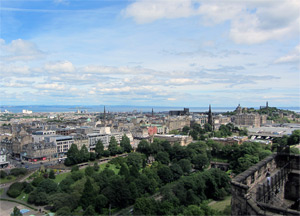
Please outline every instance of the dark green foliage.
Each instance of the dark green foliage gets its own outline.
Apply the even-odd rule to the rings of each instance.
[[[35,187],[37,187],[40,183],[41,182],[45,179],[42,177],[37,177],[32,181],[32,185]]]
[[[259,161],[263,160],[263,159],[272,154],[273,153],[269,150],[264,150],[260,152],[259,153]]]
[[[129,172],[128,166],[126,164],[122,163],[121,166],[119,173],[119,175],[122,175],[126,178],[128,178],[130,173]]]
[[[90,158],[90,153],[88,151],[87,147],[84,145],[83,145],[80,150],[79,153],[79,160],[80,164],[82,162],[87,162]]]
[[[89,205],[86,209],[83,214],[83,216],[95,216],[96,214],[96,213],[93,206],[91,205]]]
[[[163,164],[168,165],[170,161],[169,156],[170,155],[166,152],[163,152],[161,151],[157,153],[155,157],[155,160],[162,163]]]
[[[31,184],[27,183],[24,187],[24,191],[27,195],[28,194],[34,190],[34,189]]]
[[[103,190],[103,194],[108,198],[109,202],[110,203],[115,207],[120,207],[122,208],[128,205],[129,204],[130,196],[131,196],[130,191],[128,185],[122,177],[117,175],[113,175],[109,180],[108,187],[107,187]]]
[[[102,141],[100,140],[98,140],[98,141],[95,148],[96,158],[99,158],[97,159],[101,158],[102,155],[103,157],[104,150],[104,146]]]
[[[156,202],[153,198],[148,198],[142,197],[144,198],[138,198],[135,203],[134,208],[134,214],[137,215],[156,215],[157,210],[158,206]]]
[[[94,203],[95,200],[97,195],[94,190],[90,179],[88,178],[84,186],[83,194],[82,195],[80,199],[80,203],[82,207],[84,210],[87,209],[88,206]]]
[[[75,164],[79,163],[81,162],[79,158],[80,157],[79,154],[80,154],[76,144],[72,144],[70,148],[67,153],[67,159],[65,161],[65,165],[69,166]]]
[[[188,207],[184,209],[183,215],[188,216],[203,216],[205,215],[203,210],[202,209],[201,210],[199,206],[195,205],[189,205]]]
[[[71,185],[75,182],[71,176],[68,176],[68,177],[64,179],[60,182],[59,187],[60,191],[67,193],[71,193],[72,192],[71,187]]]
[[[112,136],[109,143],[108,150],[110,151],[110,155],[113,156],[115,156],[118,152],[118,144],[114,136]]]
[[[200,170],[202,170],[208,165],[209,161],[206,155],[207,154],[197,154],[199,155],[195,155],[192,160],[193,165],[194,163],[194,168]]]
[[[175,163],[171,165],[170,168],[173,174],[174,181],[175,180],[176,180],[180,178],[183,174],[183,171],[181,167],[176,163]]]
[[[181,168],[184,174],[189,174],[191,170],[191,162],[187,159],[180,159],[182,160],[178,161],[178,164]]]
[[[122,137],[122,140],[120,141],[120,145],[124,150],[124,151],[128,153],[132,151],[132,146],[130,144],[130,140],[126,135],[125,133]]]
[[[74,172],[71,173],[71,178],[75,181],[79,180],[79,179],[83,178],[84,174],[82,172],[78,171]]]
[[[1,179],[6,177],[7,175],[7,173],[3,170],[1,170],[0,173],[0,177]]]
[[[16,177],[20,175],[24,175],[27,174],[27,169],[25,168],[14,168],[10,171],[10,175],[16,176]]]
[[[72,194],[64,193],[57,193],[50,196],[49,201],[52,207],[51,210],[52,211],[56,212],[57,211],[67,205],[70,210],[74,210],[78,205],[79,203],[79,199],[78,201],[77,197]]]
[[[142,167],[143,159],[143,155],[139,153],[135,152],[131,153],[129,153],[127,157],[127,165],[130,166],[134,166],[138,168],[136,169],[140,169]]]
[[[135,178],[137,178],[139,175],[139,170],[137,166],[132,166],[129,168],[130,176],[131,176]]]
[[[28,201],[29,204],[41,205],[45,205],[48,204],[49,200],[48,199],[48,195],[44,192],[38,191],[37,189],[35,190],[29,194]]]
[[[57,184],[53,181],[49,179],[44,179],[46,180],[41,181],[39,185],[38,184],[38,189],[39,187],[40,191],[43,191],[48,194],[52,194],[56,192],[58,188],[57,189]]]
[[[24,185],[20,182],[16,182],[11,185],[10,186],[7,192],[7,195],[13,198],[15,198],[19,196],[21,194],[24,187]]]
[[[71,211],[69,207],[66,206],[61,208],[56,212],[56,216],[68,216],[72,215]]]
[[[109,157],[111,153],[110,152],[109,150],[104,150],[103,153],[104,158],[105,157]]]
[[[95,162],[93,168],[95,172],[98,172],[100,168],[100,167],[97,162]]]
[[[173,181],[173,174],[171,170],[168,166],[162,166],[157,172],[158,176],[159,176],[163,183],[168,183],[172,181]]]
[[[108,204],[108,200],[103,194],[99,194],[96,198],[95,203],[95,208],[96,212],[100,214],[103,213],[103,208],[106,208]]]
[[[54,170],[51,169],[49,175],[50,180],[51,179],[55,179],[55,175]]]
[[[85,175],[88,176],[90,176],[91,177],[94,173],[95,172],[93,167],[91,166],[87,166],[89,167],[86,167],[85,171]]]
[[[94,152],[90,152],[90,156],[89,160],[92,161],[94,161],[96,158],[96,154]]]
[[[79,166],[76,165],[72,167],[71,172],[79,171]]]
[[[145,140],[141,140],[139,144],[138,143],[138,147],[136,151],[144,154],[148,157],[151,153],[151,151],[150,144]]]
[[[245,154],[244,157],[240,157],[238,160],[236,169],[238,173],[242,172],[249,168],[251,166],[259,162],[259,160],[258,156],[251,155],[249,154]]]
[[[205,133],[206,132],[211,132],[212,131],[212,127],[209,123],[205,123],[204,126]]]
[[[22,213],[20,211],[20,209],[19,209],[15,206],[12,213],[11,212],[10,216],[22,216]]]

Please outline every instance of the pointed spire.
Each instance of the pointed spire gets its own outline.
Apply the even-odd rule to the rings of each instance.
[[[152,107],[152,119],[154,116],[154,111]]]
[[[105,121],[106,116],[106,112],[105,107],[104,105],[104,113],[103,118]]]

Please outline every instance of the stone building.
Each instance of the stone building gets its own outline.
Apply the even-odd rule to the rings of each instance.
[[[300,215],[299,195],[300,193],[300,155],[293,155],[288,153],[287,148],[266,158],[234,178],[231,183],[232,187],[232,195],[231,206],[232,208],[231,215],[296,215]]]
[[[50,143],[45,142],[41,142],[39,143],[33,143],[27,144],[22,146],[22,152],[21,154],[23,159],[30,161],[34,161],[47,160],[53,158],[55,158],[57,154],[57,148],[55,143],[53,142],[48,142]]]
[[[175,145],[173,144],[178,143],[182,146],[186,146],[192,142],[193,140],[191,136],[181,135],[163,134],[165,135],[156,134],[158,135],[154,135],[154,138],[158,138],[160,139],[169,141],[171,145]]]

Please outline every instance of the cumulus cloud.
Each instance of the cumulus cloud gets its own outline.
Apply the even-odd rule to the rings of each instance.
[[[298,45],[288,54],[277,59],[276,59],[274,63],[280,64],[289,63],[298,63],[299,65],[300,61],[300,44]]]
[[[164,0],[160,1],[153,1],[144,0],[140,1],[137,1],[128,6],[123,12],[126,17],[133,17],[136,22],[142,24],[152,22],[159,19],[168,18],[166,19],[182,18],[194,16],[198,16],[202,22],[203,25],[213,25],[229,21],[230,25],[229,35],[234,42],[239,43],[250,44],[261,43],[268,40],[278,40],[290,36],[299,34],[299,29],[300,15],[299,11],[300,5],[300,1],[296,0],[282,1],[233,1],[183,0],[168,1]]]
[[[75,69],[73,65],[70,61],[61,61],[63,62],[47,63],[44,67],[44,69],[51,72],[65,72],[69,73],[74,71]]]
[[[35,43],[28,41],[20,39],[10,41],[12,42],[8,44],[2,39],[0,39],[0,56],[3,62],[4,61],[29,61],[44,58],[46,54],[39,49],[38,48]]]

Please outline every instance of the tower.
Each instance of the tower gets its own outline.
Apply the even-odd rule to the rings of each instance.
[[[103,118],[105,121],[106,117],[106,114],[105,105],[104,108],[104,113]]]
[[[154,112],[152,107],[152,119],[154,116]]]
[[[213,121],[211,109],[211,105],[209,105],[208,119],[208,123],[213,127]]]
[[[268,105],[268,100],[266,103],[266,108],[270,107]]]

